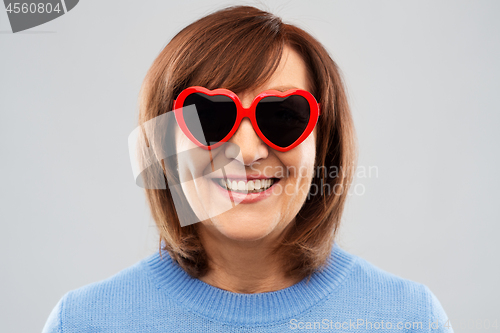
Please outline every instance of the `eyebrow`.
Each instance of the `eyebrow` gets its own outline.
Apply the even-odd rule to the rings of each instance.
[[[274,87],[267,89],[270,90],[277,90],[283,92],[287,91],[288,90],[295,89],[299,89],[299,88],[292,86],[276,86],[278,87]]]

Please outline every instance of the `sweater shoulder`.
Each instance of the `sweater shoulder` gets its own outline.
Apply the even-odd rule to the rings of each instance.
[[[119,318],[125,323],[127,314],[130,313],[130,305],[138,301],[141,296],[147,294],[152,286],[146,268],[146,262],[149,257],[143,259],[128,267],[105,279],[85,285],[70,291],[66,292],[53,309],[44,327],[43,333],[68,332],[92,332],[96,330],[94,323],[100,319],[107,317]]]
[[[418,298],[427,298],[426,292],[427,288],[424,284],[408,279],[399,276],[384,270],[380,268],[363,258],[359,256],[350,253],[342,249],[337,249],[342,257],[348,257],[353,263],[350,269],[350,273],[346,282],[348,290],[354,288],[362,292],[370,295],[393,294],[408,296],[414,296]]]
[[[352,254],[348,254],[355,259],[349,278],[345,282],[345,286],[338,292],[344,297],[349,300],[349,306],[353,310],[352,313],[356,313],[360,309],[365,312],[376,314],[382,318],[387,318],[396,317],[400,320],[416,321],[428,324],[437,321],[439,322],[439,328],[442,328],[448,319],[439,301],[432,291],[425,284],[401,277],[380,268],[360,257]],[[449,329],[445,332],[451,332]]]
[[[132,265],[123,269],[111,276],[102,280],[91,283],[69,291],[62,297],[61,315],[62,321],[69,323],[84,319],[90,323],[92,317],[96,317],[98,314],[111,316],[120,315],[120,311],[128,310],[126,309],[135,302],[142,302],[145,297],[154,289],[151,278],[148,274],[146,262],[148,258],[145,258]]]
[[[425,296],[425,285],[421,283],[402,277],[382,269],[361,257],[356,257],[357,259],[353,268],[353,278],[356,283],[361,285],[365,284],[371,287],[371,290],[376,293],[383,292],[389,292],[391,291],[399,293],[403,293],[407,296],[411,295],[420,296]]]
[[[145,264],[147,258],[141,260],[130,266],[125,268],[111,276],[105,279],[88,284],[67,292],[66,302],[76,299],[82,300],[86,298],[103,297],[116,297],[126,293],[150,283],[147,274]]]

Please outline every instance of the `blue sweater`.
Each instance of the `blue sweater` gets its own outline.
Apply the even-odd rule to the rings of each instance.
[[[292,286],[278,291],[255,294],[241,294],[229,292],[212,286],[191,277],[171,259],[167,252],[163,252],[163,260],[157,252],[147,257],[130,267],[105,280],[70,291],[63,296],[52,311],[42,333],[55,332],[67,333],[106,332],[290,332],[296,331],[377,332],[453,332],[446,315],[438,300],[426,286],[392,275],[345,251],[335,245],[329,258],[328,265],[323,271],[315,273],[307,283],[307,278]]]

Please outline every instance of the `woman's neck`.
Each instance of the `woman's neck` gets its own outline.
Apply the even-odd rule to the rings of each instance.
[[[279,259],[275,256],[271,255],[272,248],[271,244],[277,244],[277,239],[272,240],[267,238],[255,241],[248,241],[240,242],[215,236],[203,226],[199,227],[198,231],[209,260],[209,272],[204,276],[200,278],[200,280],[215,287],[236,293],[243,293],[247,294],[269,292],[286,288],[298,283],[301,279],[297,277],[287,277]]]

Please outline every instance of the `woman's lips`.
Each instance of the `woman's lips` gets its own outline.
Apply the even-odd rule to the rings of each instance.
[[[261,186],[265,186],[266,182],[270,182],[272,184],[266,189],[258,192],[254,192],[244,193],[249,190],[247,185],[244,190],[240,191],[234,190],[230,190],[225,187],[222,187],[221,178],[212,178],[211,181],[226,198],[229,196],[232,202],[241,203],[252,203],[257,202],[263,200],[267,198],[272,194],[273,188],[280,180],[279,178],[262,178],[245,181],[247,179],[235,179],[227,178],[223,181],[231,181],[232,183],[236,182],[236,186],[239,183],[241,189],[241,183],[245,183],[245,185],[253,183],[255,188],[256,183],[260,182]]]

